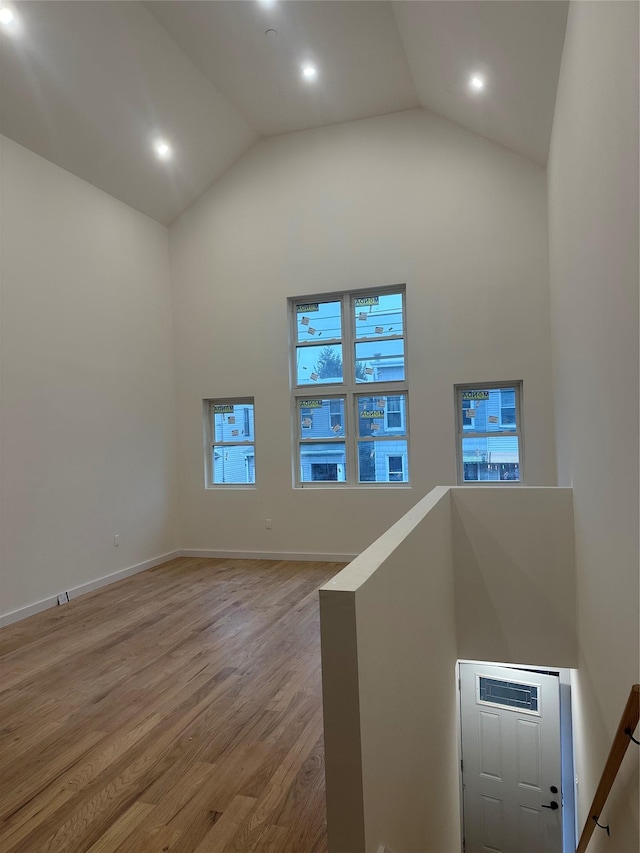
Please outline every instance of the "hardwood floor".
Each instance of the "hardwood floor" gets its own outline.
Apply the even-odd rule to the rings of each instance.
[[[65,850],[86,853],[194,853],[325,853],[326,829],[317,588],[341,568],[340,564],[180,558],[0,630],[0,849],[5,853],[52,853]]]

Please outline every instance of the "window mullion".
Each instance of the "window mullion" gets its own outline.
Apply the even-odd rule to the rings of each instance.
[[[292,395],[295,424],[295,484],[303,486],[312,481],[335,486],[338,463],[338,478],[342,477],[340,462],[329,451],[332,446],[340,446],[346,469],[345,484],[356,486],[397,481],[395,475],[401,475],[402,482],[408,480],[408,392],[406,374],[406,308],[403,285],[393,287],[291,299],[292,381]],[[372,448],[384,449],[372,463],[363,469],[364,481],[359,480],[359,441],[360,421],[358,397],[375,397],[401,396],[404,402],[390,415],[394,426],[389,427],[386,415],[378,422],[382,431],[389,429],[396,432],[372,440]],[[321,354],[323,345],[333,345],[335,355],[341,352],[342,384],[312,384],[309,380],[312,371],[328,379],[334,374],[314,367],[315,353]],[[364,296],[373,316],[365,338],[358,338],[356,299]],[[301,401],[323,399],[322,414],[316,415],[308,425],[309,436],[301,428]],[[364,364],[377,369],[370,377],[376,381],[358,383],[355,376],[356,360],[356,342],[368,345],[360,356]],[[335,324],[327,324],[326,318],[337,319],[334,305],[339,302],[341,338],[306,337],[304,327],[310,326],[324,334],[337,331]],[[335,416],[337,407],[330,403],[333,398],[342,399],[344,408],[342,434],[332,436],[329,431],[338,421]],[[400,341],[398,353],[388,352],[389,341]],[[389,334],[391,327],[397,329],[401,319],[402,333]],[[369,334],[376,326],[385,332],[376,336]],[[388,458],[397,455],[400,461],[395,459],[390,473]],[[302,450],[309,448],[302,463]],[[375,343],[383,345],[377,353]],[[331,360],[322,358],[322,366]],[[323,463],[321,457],[324,452],[327,462]],[[387,365],[385,356],[393,362]]]
[[[349,393],[353,393],[353,386],[355,385],[354,372],[355,367],[354,354],[354,338],[352,297],[349,295],[345,295],[342,301],[343,309],[342,313],[343,359],[343,379],[345,387]]]
[[[354,346],[355,338],[353,300],[352,294],[343,296],[343,377],[346,395],[345,404],[345,416],[346,422],[345,427],[347,459],[347,482],[352,486],[356,486],[358,481],[357,468],[357,421],[354,410],[355,400],[354,394],[355,380],[355,359]]]

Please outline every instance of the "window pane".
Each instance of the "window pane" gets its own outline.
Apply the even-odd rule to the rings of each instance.
[[[355,297],[353,302],[355,315],[355,327],[356,339],[367,337],[373,338],[391,335],[403,335],[402,293]]]
[[[342,339],[341,320],[341,301],[312,303],[307,302],[296,304],[296,326],[297,342],[307,342],[325,339]]]
[[[344,398],[337,399],[308,399],[299,401],[300,429],[300,435],[302,439],[309,439],[326,438],[344,435]]]
[[[515,428],[516,424],[516,406],[515,393],[514,389],[502,389],[500,393],[500,405],[501,403],[500,418],[501,424],[503,428]]]
[[[254,441],[254,405],[249,403],[235,404],[227,404],[214,404],[213,410],[214,424],[214,442],[231,442]]]
[[[336,481],[343,483],[346,479],[346,451],[344,442],[334,443],[305,443],[300,445],[300,478],[302,482]]]
[[[387,429],[392,430],[398,430],[403,428],[404,422],[404,413],[403,408],[404,398],[401,396],[391,396],[387,398],[386,425]]]
[[[296,381],[298,386],[307,385],[332,384],[342,383],[343,379],[342,362],[342,345],[324,345],[308,347],[296,347]]]
[[[404,476],[404,460],[402,456],[388,456],[388,465],[389,481],[402,481]]]
[[[462,411],[462,422],[463,430],[470,431],[475,431],[475,411],[476,403],[470,400],[463,399],[461,403]]]
[[[526,710],[538,712],[538,687],[533,685],[505,681],[479,676],[479,701]]]
[[[390,482],[407,482],[408,463],[407,440],[391,441],[374,441],[358,441],[358,476],[359,482],[371,482],[375,483]]]
[[[255,453],[253,445],[243,446],[224,445],[214,446],[212,457],[212,483],[217,484],[255,484]]]
[[[382,382],[405,379],[404,358],[404,341],[400,339],[363,342],[355,344],[356,382]]]
[[[460,392],[461,398],[461,414],[463,431],[488,432],[498,432],[508,430],[516,430],[516,397],[514,388],[490,389],[492,388],[482,389],[464,390]]]
[[[397,395],[373,395],[361,396],[357,397],[358,409],[358,437],[364,437],[368,436],[377,437],[391,435],[406,434],[406,394]]]
[[[507,480],[520,481],[519,462],[519,440],[517,436],[505,436],[507,437],[462,438],[463,468],[464,481],[490,481]]]

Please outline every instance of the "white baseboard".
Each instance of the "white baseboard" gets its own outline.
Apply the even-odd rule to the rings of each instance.
[[[262,552],[183,549],[185,550],[176,550],[90,581],[68,590],[71,601],[82,595],[143,571],[147,570],[178,557],[242,559],[307,561],[334,562],[349,562],[355,558],[357,554],[338,554],[283,552]],[[57,595],[52,595],[34,603],[2,615],[0,615],[0,628],[29,617],[51,607],[57,606]]]
[[[180,551],[176,550],[129,567],[125,568],[72,588],[68,590],[70,599],[74,599],[84,594],[159,565],[182,555]],[[53,595],[39,601],[0,616],[0,628],[29,617],[49,608],[57,605],[57,595]]]
[[[53,595],[34,603],[2,615],[0,615],[0,627],[5,626],[29,617],[49,608],[57,605],[57,596]]]
[[[358,554],[317,553],[299,552],[234,551],[181,549],[179,556],[185,557],[208,558],[239,559],[274,560],[308,561],[325,562],[351,562]]]

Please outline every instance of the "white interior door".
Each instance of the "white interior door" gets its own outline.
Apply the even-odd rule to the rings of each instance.
[[[465,853],[562,853],[562,815],[559,677],[516,669],[460,663],[463,802]]]

